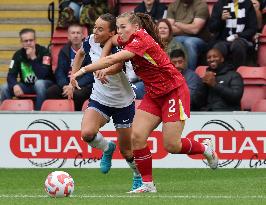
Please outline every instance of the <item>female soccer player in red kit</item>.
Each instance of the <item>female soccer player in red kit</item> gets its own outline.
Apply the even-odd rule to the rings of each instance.
[[[152,171],[152,156],[149,148],[147,145],[147,140],[153,130],[162,122],[162,130],[164,146],[169,153],[176,154],[203,154],[206,158],[210,167],[215,170],[218,165],[218,159],[217,155],[213,149],[211,141],[207,140],[202,143],[186,138],[181,138],[181,134],[184,128],[185,121],[190,115],[190,107],[189,90],[183,77],[171,63],[167,55],[163,50],[163,44],[158,34],[156,25],[152,21],[149,15],[137,13],[125,13],[117,17],[117,29],[118,37],[111,39],[121,45],[124,49],[115,54],[107,56],[94,63],[82,68],[72,76],[71,82],[74,87],[79,87],[75,78],[87,72],[91,72],[108,67],[116,63],[130,59],[134,67],[134,71],[143,81],[145,85],[146,93],[135,115],[132,128],[132,141],[134,158],[138,169],[142,176],[143,185],[131,193],[153,192],[157,192],[156,188],[153,182]]]

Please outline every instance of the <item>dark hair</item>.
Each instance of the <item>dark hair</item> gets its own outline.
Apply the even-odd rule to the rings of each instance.
[[[181,57],[185,59],[185,52],[184,54],[183,50],[179,49],[174,49],[176,50],[171,51],[170,56],[171,60],[172,58],[176,58]]]
[[[137,24],[142,28],[144,28],[153,39],[163,48],[165,47],[165,45],[163,41],[161,39],[159,35],[158,29],[156,25],[153,21],[150,15],[142,13],[136,13],[130,12],[132,13],[127,12],[118,16],[117,18],[126,17],[127,17],[129,22],[132,24]]]
[[[163,42],[168,43],[172,40],[173,36],[173,32],[172,27],[168,19],[160,19],[157,23],[157,28],[161,22],[163,22],[168,26],[169,30],[169,35],[167,39],[162,39],[162,41],[165,41]]]
[[[225,51],[222,51],[221,49],[214,47],[210,49],[209,49],[207,53],[206,52],[206,56],[208,55],[209,51],[212,51],[210,50],[217,52],[218,53],[224,58],[226,55]]]
[[[103,14],[98,18],[100,18],[105,21],[110,23],[109,24],[110,31],[116,31],[116,17],[113,15],[109,13],[105,13],[107,14]]]
[[[30,28],[24,28],[20,30],[19,34],[20,38],[23,34],[28,33],[33,33],[34,35],[34,39],[36,34],[36,33],[34,29]]]

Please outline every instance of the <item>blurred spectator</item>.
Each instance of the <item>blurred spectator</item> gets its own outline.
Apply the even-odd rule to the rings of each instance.
[[[139,4],[134,10],[135,13],[145,13],[150,15],[155,22],[156,22],[161,19],[166,17],[167,9],[167,7],[163,4],[158,1],[160,0],[145,0]]]
[[[196,111],[200,109],[203,104],[202,103],[204,102],[203,97],[204,99],[203,90],[203,84],[201,79],[194,71],[190,69],[186,69],[185,64],[186,61],[184,52],[180,49],[176,49],[178,50],[173,50],[170,55],[171,61],[180,72],[181,72],[185,79],[189,88],[190,92],[190,101],[191,111]]]
[[[251,0],[255,10],[257,19],[257,24],[258,32],[259,32],[261,31],[263,22],[261,21],[263,21],[262,16],[262,11],[260,6],[260,2],[257,0]]]
[[[171,51],[178,49],[182,49],[185,53],[186,60],[187,58],[187,54],[185,50],[185,49],[182,44],[176,41],[173,37],[173,31],[170,23],[168,19],[162,19],[158,21],[157,25],[160,37],[162,38],[165,44],[165,50],[170,58],[170,55]]]
[[[145,93],[144,83],[143,82],[135,73],[133,67],[131,63],[131,61],[126,61],[128,62],[125,62],[126,75],[128,79],[131,84],[131,86],[133,89],[135,93],[136,97],[136,99],[142,99]]]
[[[214,6],[212,14],[209,23],[209,30],[215,34],[215,42],[213,47],[218,48],[223,54],[226,58],[230,56],[228,60],[233,63],[235,69],[242,65],[246,64],[247,55],[248,49],[252,49],[254,45],[252,40],[257,30],[257,22],[255,10],[250,0],[242,0],[236,1],[230,0],[226,1],[222,0],[219,0]]]
[[[207,101],[206,106],[202,108],[202,110],[211,111],[236,111],[241,110],[241,100],[243,93],[244,87],[243,80],[240,74],[235,71],[232,66],[224,62],[224,57],[218,49],[214,48],[209,50],[207,54],[207,59],[208,67],[205,75],[202,79],[205,86],[206,96]]]
[[[91,33],[94,25],[94,23],[96,20],[100,15],[108,12],[108,6],[106,2],[106,0],[60,0],[59,3],[59,16],[58,20],[57,27],[62,28],[66,28],[70,25],[74,23],[79,23],[88,27],[89,33]]]
[[[47,91],[47,98],[52,99],[61,99],[68,98],[68,95],[72,96],[75,104],[75,110],[80,111],[85,100],[89,99],[92,90],[92,86],[94,81],[94,77],[92,73],[88,73],[80,77],[78,80],[81,89],[75,89],[69,84],[70,80],[69,76],[71,72],[71,69],[76,52],[79,50],[82,44],[83,36],[82,30],[82,26],[77,24],[73,24],[68,27],[68,39],[69,41],[60,51],[58,59],[58,66],[55,72],[56,82],[57,84],[50,87]],[[91,63],[91,60],[88,54],[84,59],[83,66]]]
[[[59,15],[57,25],[57,27],[62,28],[66,28],[71,24],[79,21],[81,8],[82,4],[82,0],[59,0]]]
[[[208,7],[205,1],[199,0],[177,0],[170,4],[168,8],[167,15],[168,20],[169,20],[172,27],[173,33],[176,37],[175,36],[175,40],[183,44],[186,49],[188,53],[188,68],[194,70],[195,70],[198,62],[199,54],[205,51],[207,47],[207,43],[206,43],[209,38],[209,34],[206,26],[205,25],[208,19],[209,15]]]
[[[36,37],[35,30],[28,28],[23,28],[19,33],[22,48],[15,52],[10,63],[9,69],[7,77],[7,84],[3,85],[2,89],[1,100],[10,99],[14,96],[21,97],[25,94],[36,94],[36,100],[35,109],[40,110],[42,103],[46,98],[46,92],[47,88],[53,84],[53,76],[51,66],[49,50],[46,48],[36,43]],[[16,81],[18,76],[20,78],[20,82]]]
[[[260,10],[262,11],[266,9],[266,0],[261,0],[260,3]]]

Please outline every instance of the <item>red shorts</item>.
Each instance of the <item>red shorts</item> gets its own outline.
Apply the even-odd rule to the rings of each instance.
[[[185,82],[184,84],[177,88],[164,95],[157,98],[152,98],[148,95],[145,95],[138,108],[142,110],[157,116],[161,118],[163,123],[164,122],[172,122],[181,121],[185,120],[190,117],[190,95],[189,90],[186,84]]]

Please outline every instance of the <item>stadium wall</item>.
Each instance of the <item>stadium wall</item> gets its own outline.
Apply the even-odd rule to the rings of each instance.
[[[99,167],[99,161],[101,157],[101,152],[88,146],[80,138],[80,127],[82,116],[82,112],[67,112],[63,113],[49,112],[1,112],[0,117],[0,132],[1,136],[0,151],[0,168],[36,168],[40,167],[53,168],[63,167],[64,168],[95,168]],[[182,137],[192,138],[201,141],[207,138],[211,138],[220,159],[219,167],[224,168],[266,168],[266,113],[236,112],[225,112],[221,113],[213,112],[194,112],[189,120],[188,118]],[[177,155],[169,154],[164,150],[160,125],[149,137],[149,146],[153,155],[153,166],[157,168],[207,168],[206,161],[197,155]],[[109,139],[116,141],[117,134],[111,122],[101,129],[102,134]],[[113,168],[126,168],[127,164],[122,158],[117,149],[113,157]]]

